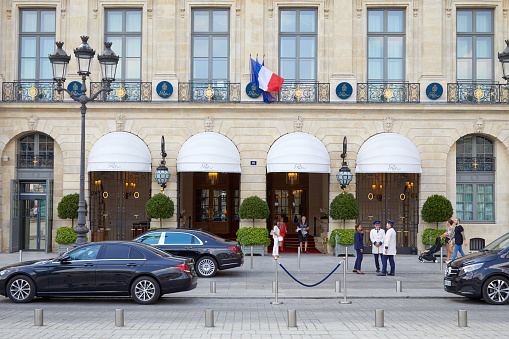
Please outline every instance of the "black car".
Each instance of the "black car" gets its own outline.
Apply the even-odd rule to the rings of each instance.
[[[192,259],[178,258],[151,246],[135,242],[107,241],[87,244],[72,250],[54,259],[43,261],[36,261],[24,262],[7,266],[0,269],[0,294],[8,297],[14,302],[22,303],[29,302],[36,296],[43,297],[80,296],[130,296],[139,304],[151,304],[164,294],[194,289],[197,285],[197,279]]]
[[[211,277],[215,275],[218,270],[223,270],[241,266],[244,261],[244,256],[240,245],[237,241],[227,240],[208,232],[202,230],[180,229],[159,229],[150,231],[135,239],[133,241],[149,244],[174,255],[191,258],[195,260],[195,266],[198,275],[202,277]]]
[[[500,305],[509,303],[509,232],[482,249],[478,252],[470,254],[455,260],[449,263],[445,272],[444,285],[445,291],[465,296],[471,298],[483,299],[490,304],[496,304]]]

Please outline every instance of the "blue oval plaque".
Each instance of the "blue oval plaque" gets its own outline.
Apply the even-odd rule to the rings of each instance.
[[[82,93],[81,89],[82,85],[80,82],[76,81],[73,81],[68,84],[67,89],[70,92],[74,95],[77,96],[81,96],[82,94]]]
[[[442,96],[443,92],[443,87],[438,83],[432,83],[428,85],[426,89],[426,94],[429,99],[434,100],[438,99]]]
[[[253,84],[252,83],[248,83],[246,87],[246,93],[248,96],[249,97],[254,99],[259,97],[262,93],[261,89],[260,89]]]
[[[167,81],[162,81],[157,85],[156,90],[157,94],[162,98],[168,98],[172,95],[173,91],[173,88],[171,84]]]
[[[341,82],[336,88],[336,92],[337,96],[341,99],[347,99],[352,95],[353,91],[353,89],[351,85],[347,82]]]

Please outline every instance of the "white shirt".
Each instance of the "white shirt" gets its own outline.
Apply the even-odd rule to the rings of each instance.
[[[372,253],[375,254],[383,254],[384,249],[383,245],[383,241],[385,236],[385,231],[381,228],[377,229],[375,228],[370,231],[370,239],[373,245],[372,246]],[[380,244],[380,246],[375,246],[375,243]]]

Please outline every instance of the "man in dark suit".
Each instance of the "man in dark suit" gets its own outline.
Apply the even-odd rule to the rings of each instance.
[[[356,226],[356,230],[354,234],[354,248],[356,251],[356,256],[357,256],[354,267],[353,272],[355,272],[358,274],[365,274],[361,271],[361,267],[363,256],[363,248],[364,250],[363,241],[363,232],[361,224],[357,224]]]

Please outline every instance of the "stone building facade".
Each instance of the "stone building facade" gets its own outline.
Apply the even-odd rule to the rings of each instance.
[[[167,166],[171,176],[164,193],[174,200],[177,214],[163,223],[168,227],[197,227],[232,236],[238,228],[251,226],[252,220],[238,220],[238,204],[254,194],[270,202],[271,221],[256,220],[255,227],[270,227],[273,219],[282,215],[293,228],[302,215],[307,215],[313,236],[327,238],[332,230],[343,227],[343,222],[323,218],[332,199],[342,192],[335,177],[342,163],[343,137],[347,137],[347,163],[355,177],[346,190],[358,197],[361,215],[357,221],[369,228],[374,219],[395,218],[402,252],[423,248],[421,237],[423,230],[437,226],[423,222],[420,212],[427,197],[439,193],[452,201],[455,216],[460,216],[468,238],[480,237],[489,242],[508,231],[508,199],[509,95],[497,57],[509,36],[508,0],[393,0],[320,0],[298,1],[254,0],[91,0],[9,0],[0,2],[0,81],[3,85],[0,106],[0,252],[22,249],[51,250],[56,229],[72,223],[57,217],[56,207],[62,196],[79,191],[81,117],[78,104],[53,89],[49,59],[56,41],[62,41],[68,55],[80,44],[80,34],[89,36],[89,43],[99,54],[106,40],[121,57],[112,94],[86,106],[86,192],[91,240],[130,239],[151,226],[144,213],[144,202],[160,190],[152,175],[161,161],[161,135],[165,138]],[[286,78],[272,105],[250,93],[250,58],[264,60],[265,67]],[[93,60],[89,89],[96,92],[101,85],[99,63]],[[73,54],[65,86],[80,80]],[[137,158],[142,167],[128,165]],[[352,228],[355,221],[346,221],[346,228]],[[126,158],[116,158],[119,148]]]

